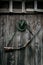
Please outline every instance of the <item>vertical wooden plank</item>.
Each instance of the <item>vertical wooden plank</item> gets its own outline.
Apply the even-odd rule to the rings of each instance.
[[[2,47],[1,49],[2,45],[2,38],[1,40],[2,36],[2,30],[1,19],[1,15],[0,17],[0,65],[2,65]]]
[[[25,12],[25,1],[22,1],[22,12]]]
[[[36,12],[37,8],[37,0],[34,0],[34,9]]]
[[[18,54],[18,60],[17,58],[18,62],[17,65],[26,65],[24,64],[25,62],[24,63],[25,57],[25,49],[23,49],[19,51]]]
[[[43,65],[43,27],[42,29],[42,40],[41,51],[41,65]]]
[[[5,23],[4,25],[5,18],[4,20],[5,16],[1,15],[0,18],[0,25],[1,23],[0,27],[1,25],[0,30],[0,34],[1,32],[0,37],[0,44],[1,56],[1,61],[2,65],[4,64],[4,57],[5,59],[4,52],[4,44],[5,46],[4,39],[4,27]],[[3,59],[2,60],[2,58],[3,58]]]
[[[9,3],[9,12],[10,12],[14,11],[12,9],[13,7],[12,0],[10,0]]]

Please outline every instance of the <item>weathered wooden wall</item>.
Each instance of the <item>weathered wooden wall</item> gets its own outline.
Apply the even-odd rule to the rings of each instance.
[[[37,15],[39,14],[35,15],[0,15],[0,65],[43,65],[43,43],[42,45],[43,41],[42,37],[43,37],[42,33],[43,29],[42,31],[43,25],[43,15]],[[16,30],[16,22],[17,22],[21,19],[23,19],[27,21],[27,24],[29,24],[32,32],[33,34],[36,33],[40,28],[40,30],[36,36],[30,43],[30,44],[26,46],[27,47],[20,50],[15,50],[12,52],[7,53],[4,51],[4,47],[7,46],[11,46],[15,48],[18,48],[19,45],[23,46],[25,42],[25,44],[26,44],[28,40],[32,37],[31,33],[28,32],[30,31],[22,32],[22,33],[17,31]],[[16,33],[12,40],[11,40],[9,44],[9,40],[12,38],[12,34],[13,35],[15,31],[16,31]],[[17,41],[19,40],[24,40],[22,41]],[[21,38],[20,36],[21,34]],[[24,39],[23,37],[24,35]]]

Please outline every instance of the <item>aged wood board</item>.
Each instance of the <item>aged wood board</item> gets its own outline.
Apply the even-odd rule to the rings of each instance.
[[[36,14],[32,15],[0,15],[0,65],[43,65],[43,43],[42,45],[43,41],[43,33],[42,35],[43,29],[43,15],[39,14],[35,15]],[[16,27],[16,25],[19,20],[25,20],[28,26],[28,28],[32,31],[30,32],[26,27],[26,30],[22,32],[17,30]],[[7,52],[6,54],[4,47],[13,47],[14,48],[13,52]],[[23,47],[25,45],[27,44],[28,45],[23,48],[20,47]],[[31,40],[30,42],[28,41]],[[33,32],[33,36],[32,34]],[[34,39],[33,37],[34,35]],[[16,51],[15,49],[16,47]]]

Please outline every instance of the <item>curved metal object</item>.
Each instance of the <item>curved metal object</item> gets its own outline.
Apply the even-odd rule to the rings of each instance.
[[[17,22],[16,26],[18,31],[21,31],[22,32],[26,30],[27,24],[25,20],[19,20],[21,21]]]

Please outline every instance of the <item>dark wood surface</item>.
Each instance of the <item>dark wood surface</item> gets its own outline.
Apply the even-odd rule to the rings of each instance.
[[[43,65],[43,44],[41,43],[43,43],[42,39],[43,41],[42,37],[42,33],[43,29],[42,30],[43,26],[43,15],[39,14],[35,15],[16,15],[18,14],[14,15],[7,15],[9,14],[5,15],[6,14],[2,15],[4,14],[0,15],[0,52],[1,56],[0,54],[1,58],[0,56],[1,60],[0,58],[1,62],[0,60],[1,63],[0,64],[3,65]],[[27,20],[25,21],[29,24],[27,25],[30,25],[30,28],[33,34],[35,34],[40,28],[41,26],[41,29],[35,37],[30,43],[30,44],[26,46],[27,47],[20,50],[13,50],[13,52],[9,52],[7,53],[6,54],[5,49],[9,50],[10,48],[10,50],[14,48],[12,47],[17,48],[23,47],[23,45],[27,43],[29,39],[30,40],[32,37],[31,33],[27,30],[25,32],[21,32],[16,30],[16,23],[21,19]],[[16,33],[14,36],[15,31]],[[12,37],[13,35],[13,39]]]

